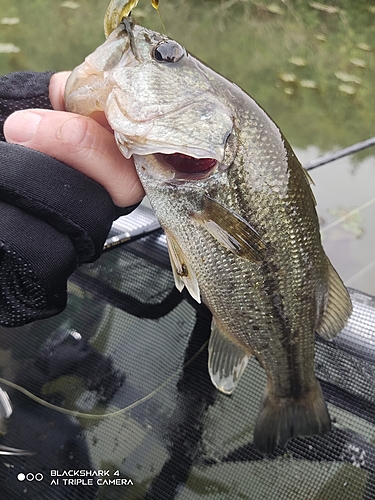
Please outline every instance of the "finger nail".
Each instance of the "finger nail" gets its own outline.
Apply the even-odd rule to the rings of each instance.
[[[41,115],[34,111],[24,110],[26,111],[18,111],[10,115],[4,123],[4,134],[7,141],[13,143],[24,144],[30,141],[33,137],[42,119]]]

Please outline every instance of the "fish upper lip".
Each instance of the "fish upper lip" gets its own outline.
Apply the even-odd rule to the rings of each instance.
[[[196,158],[213,158],[217,160],[217,162],[222,164],[225,158],[225,143],[223,147],[223,152],[219,158],[219,154],[213,154],[212,150],[201,148],[197,146],[185,144],[186,145],[175,145],[171,144],[171,151],[168,153],[164,151],[158,151],[154,149],[150,154],[168,154],[179,153]],[[156,113],[144,119],[138,119],[130,114],[129,114],[128,110],[121,108],[121,111],[128,120],[134,123],[143,123],[145,124],[150,123],[152,127],[153,120],[160,118],[166,117],[175,113],[183,110],[194,104],[194,100],[191,100],[186,103],[177,106],[172,110],[165,112]],[[125,142],[128,142],[128,137],[125,133],[117,132],[123,138]],[[202,93],[202,96],[210,91],[207,90]],[[114,95],[120,109],[116,94]],[[231,135],[232,131],[231,130],[227,136]],[[194,148],[195,153],[192,152]],[[111,124],[110,120],[107,121]],[[115,128],[112,129],[116,132]],[[162,144],[161,140],[159,144]]]
[[[191,100],[184,104],[177,106],[172,110],[164,112],[156,113],[146,119],[136,119],[138,118],[131,116],[126,110],[122,112],[128,119],[135,123],[145,123],[161,117],[166,117],[176,112],[177,111],[181,111],[186,108],[194,104],[195,100]],[[210,91],[206,90],[204,91],[201,93],[202,96]]]

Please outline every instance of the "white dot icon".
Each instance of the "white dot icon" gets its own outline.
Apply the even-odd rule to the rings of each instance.
[[[26,477],[25,474],[21,473],[20,472],[17,476],[17,479],[20,481],[24,481]]]

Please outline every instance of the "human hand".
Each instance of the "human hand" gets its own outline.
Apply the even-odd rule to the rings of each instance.
[[[19,144],[42,152],[74,168],[102,185],[110,195],[115,205],[125,207],[139,203],[145,194],[135,170],[133,160],[124,158],[117,146],[112,132],[104,117],[104,113],[97,114],[91,118],[65,112],[63,99],[65,84],[70,72],[55,73],[51,78],[49,90],[50,98],[54,110],[39,109],[18,111],[9,116],[4,125],[4,132],[7,142]]]
[[[67,279],[79,265],[96,260],[101,254],[104,242],[113,221],[120,214],[129,213],[142,198],[144,193],[131,160],[126,160],[119,151],[103,113],[90,118],[64,112],[63,94],[68,72],[51,76],[47,73],[20,72],[0,77],[0,261],[0,281],[3,285],[0,303],[0,325],[14,327],[55,315],[64,309],[67,299]],[[50,100],[54,109],[27,109],[33,106],[49,107]],[[2,141],[2,126],[5,116],[4,132],[7,142]],[[46,91],[49,82],[49,101]],[[15,109],[23,109],[10,114]]]

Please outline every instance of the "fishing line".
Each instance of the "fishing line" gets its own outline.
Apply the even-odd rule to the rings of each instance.
[[[163,29],[165,33],[167,32],[163,19],[160,12],[159,5],[159,0],[151,0],[151,3],[153,7],[157,12],[162,25]]]
[[[375,145],[375,137],[370,138],[370,139],[360,142],[348,147],[326,155],[316,159],[304,165],[304,167],[307,171],[352,154]],[[340,224],[354,215],[359,213],[370,206],[375,203],[375,197],[372,199],[355,209],[354,209],[335,221],[321,229],[321,233],[323,234]],[[365,274],[375,266],[375,259],[365,266],[359,271],[345,281],[345,285],[347,286],[354,282]]]
[[[375,197],[370,200],[362,205],[354,209],[335,221],[321,229],[321,233],[324,233],[348,219],[352,216],[360,212],[375,203]],[[359,278],[365,274],[371,269],[375,266],[375,259],[368,264],[359,271],[349,278],[349,279],[345,281],[345,285],[347,286],[354,282]]]
[[[326,232],[352,216],[360,212],[375,203],[375,196],[374,198],[365,203],[357,208],[354,209],[335,221],[321,229],[322,234]]]
[[[368,272],[368,271],[374,267],[375,267],[375,259],[367,265],[355,274],[345,281],[345,285],[351,285],[349,284],[355,281],[360,277]]]
[[[113,412],[96,415],[59,407],[40,398],[21,386],[17,384],[0,377],[0,383],[15,389],[31,399],[44,406],[54,410],[71,416],[84,418],[94,420],[98,420],[117,416],[126,412],[136,407],[150,399],[163,389],[167,385],[188,366],[193,362],[208,345],[208,341],[207,340],[189,361],[188,361],[171,375],[161,384],[147,395],[124,408],[122,408]]]

